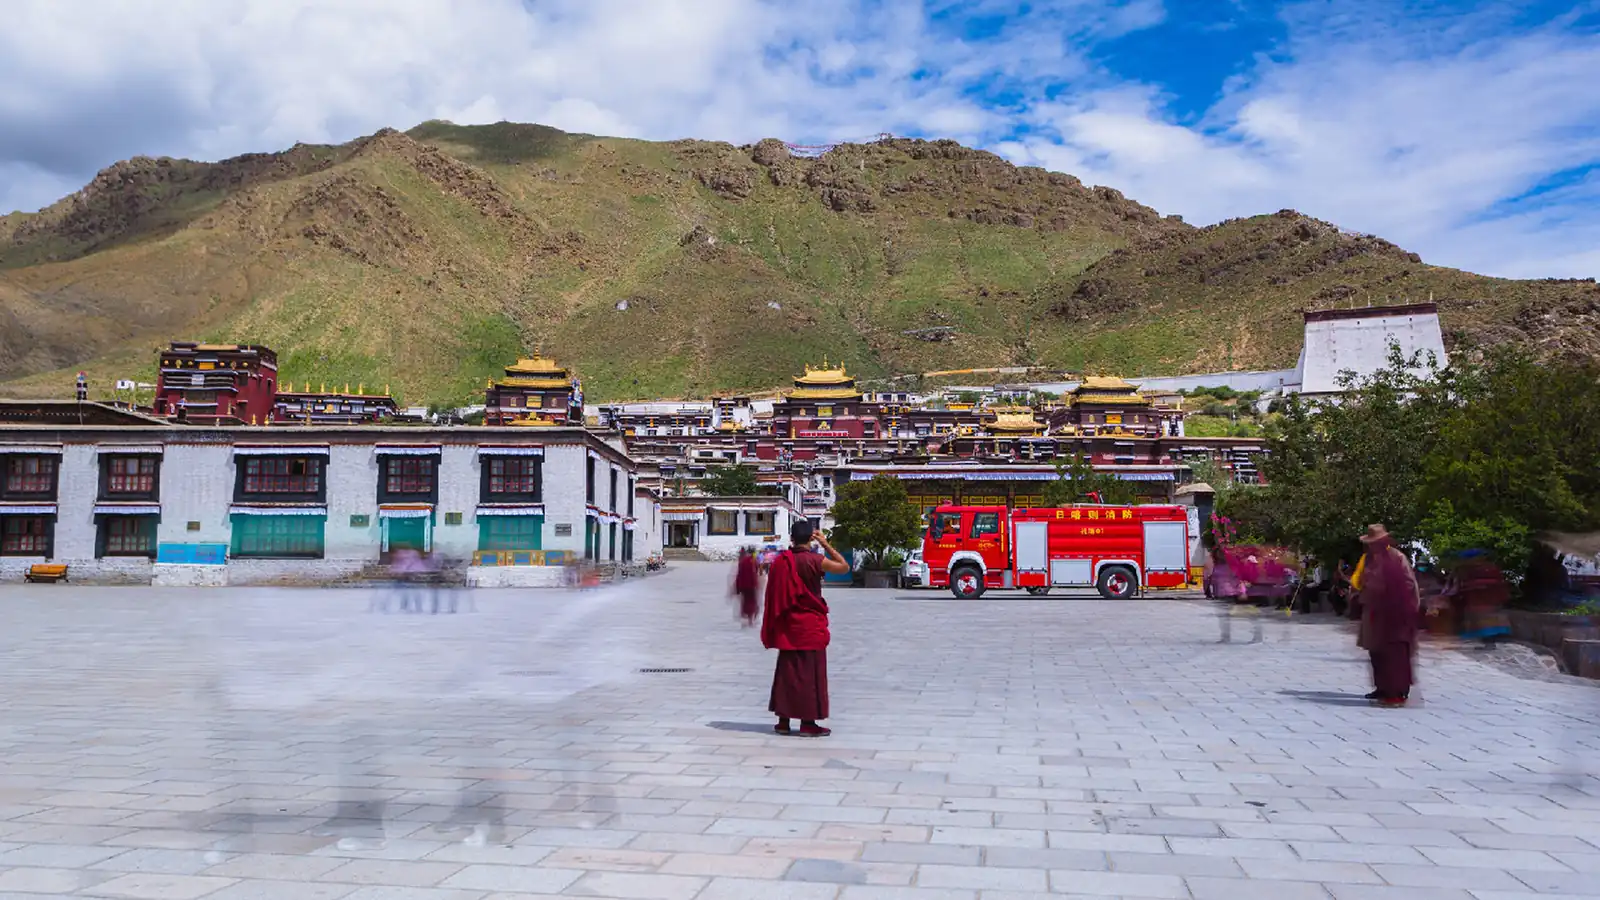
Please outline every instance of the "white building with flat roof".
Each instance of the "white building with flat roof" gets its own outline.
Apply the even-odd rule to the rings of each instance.
[[[653,492],[638,489],[638,467],[622,450],[582,428],[184,427],[161,425],[78,426],[10,424],[0,427],[0,579],[17,579],[35,563],[66,563],[69,580],[185,584],[233,584],[331,581],[356,576],[405,547],[468,567],[469,579],[495,569],[494,584],[542,583],[554,579],[550,568],[572,561],[630,564],[660,550],[659,514]]]
[[[1435,364],[1442,368],[1447,362],[1436,305],[1432,302],[1397,306],[1306,311],[1303,347],[1295,370],[1294,383],[1285,385],[1286,392],[1316,395],[1341,393],[1340,377],[1344,372],[1352,372],[1358,377],[1368,376],[1388,366],[1391,345],[1396,345],[1407,360],[1420,351],[1425,367],[1430,353]]]

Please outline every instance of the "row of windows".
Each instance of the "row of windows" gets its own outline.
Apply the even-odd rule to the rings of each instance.
[[[739,512],[734,510],[713,509],[708,511],[707,534],[712,535],[739,535]],[[776,513],[771,511],[746,511],[744,534],[752,536],[770,536],[776,534]]]
[[[154,557],[156,553],[156,516],[103,515],[98,517],[96,537],[96,557],[116,556]],[[10,515],[0,517],[0,556],[53,556],[54,517],[45,515]]]

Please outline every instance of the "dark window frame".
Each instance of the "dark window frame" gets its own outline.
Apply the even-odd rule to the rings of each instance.
[[[586,456],[586,503],[592,505],[595,503],[596,491],[596,461],[595,456]]]
[[[777,513],[773,511],[753,510],[746,510],[744,514],[745,526],[745,535],[750,536],[769,536],[777,533]],[[770,528],[758,529],[754,524],[754,519],[757,515],[764,517],[770,522]]]
[[[41,557],[48,560],[54,558],[54,536],[57,516],[49,514],[18,514],[6,515],[0,512],[0,556],[9,557]],[[22,532],[13,530],[13,523],[38,521],[42,524],[37,534],[44,544],[41,552],[34,549],[7,549],[13,544],[12,537]]]
[[[973,514],[969,537],[974,538],[993,536],[998,536],[1001,532],[998,512],[977,512]],[[981,531],[980,531],[981,526],[991,526]]]
[[[322,505],[326,504],[328,457],[320,454],[292,455],[265,454],[239,456],[236,460],[234,503],[264,502],[269,503],[301,503]],[[316,489],[312,491],[297,491],[247,490],[250,479],[277,478],[316,478]],[[259,471],[267,466],[276,468],[282,462],[289,471],[282,473]],[[304,466],[305,472],[294,473],[296,464]],[[254,463],[258,472],[253,475],[249,472]]]
[[[378,460],[377,503],[437,503],[441,458],[440,454],[387,454],[379,452]],[[427,478],[428,489],[424,491],[413,491],[395,490],[391,488],[391,479],[398,478],[402,480],[402,488],[406,478]],[[408,464],[418,464],[426,468],[426,475],[391,474],[389,467],[396,462],[403,468]]]
[[[162,459],[161,454],[137,453],[106,453],[99,456],[99,481],[97,499],[110,502],[129,501],[159,502]],[[113,469],[119,464],[128,462],[151,463],[150,488],[144,491],[114,490],[114,486],[119,478],[144,477],[142,473],[131,475],[114,473]]]
[[[615,513],[618,511],[618,489],[619,473],[617,469],[613,467],[608,467],[609,475],[609,500],[608,511]]]
[[[478,546],[479,551],[522,551],[543,549],[543,536],[544,516],[480,516],[478,520],[479,529]],[[509,539],[513,533],[522,537],[532,534],[531,546],[510,546],[518,541]]]
[[[123,515],[103,514],[96,517],[96,558],[141,558],[156,559],[158,544],[157,527],[159,523],[159,517],[155,515]],[[125,547],[113,549],[113,539],[120,536],[112,533],[114,529],[120,526],[126,526],[131,523],[139,527],[149,542],[143,549],[130,550]]]
[[[10,453],[0,455],[0,499],[15,501],[56,502],[59,492],[62,458],[59,454],[25,453]],[[28,491],[12,488],[13,465],[22,465],[29,461],[50,462],[50,467],[48,488],[40,491]],[[40,477],[40,472],[29,475],[18,473],[17,477]]]
[[[543,457],[536,455],[493,455],[480,458],[480,503],[541,503],[543,484]],[[532,480],[533,491],[508,491],[503,489],[506,480],[520,482]],[[532,471],[510,472],[508,467],[512,464]],[[491,491],[498,478],[503,490]]]
[[[631,476],[627,479],[627,516],[632,519],[635,515],[637,485],[635,478]]]

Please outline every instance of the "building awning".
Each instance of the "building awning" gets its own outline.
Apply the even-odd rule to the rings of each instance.
[[[637,525],[636,521],[632,519],[623,519],[622,526],[625,531],[633,531],[636,529]]]
[[[542,445],[524,445],[522,446],[480,446],[476,449],[479,455],[498,456],[543,456],[544,450]]]
[[[388,518],[422,518],[430,516],[432,512],[432,504],[381,504],[378,509],[378,515],[379,519]]]
[[[545,512],[543,504],[517,504],[513,505],[479,505],[476,509],[476,517],[511,516],[543,516]]]
[[[63,453],[63,445],[19,444],[0,444],[0,454],[18,454],[35,455],[44,454],[59,455]]]
[[[327,510],[326,506],[264,506],[232,505],[229,514],[240,515],[274,516],[281,515],[306,515],[327,516]]]
[[[97,515],[159,515],[161,511],[160,504],[104,503],[94,505],[93,513]]]
[[[867,481],[879,474],[888,474],[900,479],[911,480],[1009,481],[1057,481],[1058,475],[1053,472],[979,472],[959,470],[946,470],[934,472],[871,472],[853,471],[850,479],[854,481]]]
[[[383,445],[374,446],[374,452],[379,455],[439,455],[443,452],[440,445]]]
[[[58,507],[54,504],[0,504],[0,516],[9,515],[55,515]]]
[[[1169,472],[1112,472],[1114,476],[1120,480],[1144,482],[1167,482],[1176,480],[1175,473]]]
[[[330,448],[326,445],[236,445],[232,448],[235,455],[292,455],[296,456],[315,455],[327,456]]]
[[[698,511],[671,511],[662,513],[661,518],[665,521],[698,521],[703,517],[703,513]]]
[[[140,445],[101,445],[97,447],[97,453],[102,455],[111,454],[146,455],[164,455],[164,446],[160,444],[142,444]]]
[[[592,506],[586,508],[586,515],[607,523],[616,523],[622,521],[622,517],[615,513],[604,511]]]

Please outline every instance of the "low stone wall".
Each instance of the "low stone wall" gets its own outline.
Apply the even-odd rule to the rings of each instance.
[[[565,566],[469,566],[466,570],[466,584],[470,587],[497,588],[545,588],[565,586],[568,575]]]
[[[50,559],[27,557],[0,558],[0,583],[21,582],[29,568],[37,563],[64,564],[68,566],[67,583],[121,585],[143,585],[151,583],[153,563],[146,557],[109,557],[97,559]]]
[[[231,585],[292,586],[327,584],[358,575],[368,566],[370,560],[350,559],[230,559],[227,564],[227,583]]]
[[[1512,637],[1549,649],[1560,657],[1569,674],[1600,679],[1600,616],[1585,616],[1517,610],[1510,610],[1508,616]]]
[[[224,565],[202,565],[159,563],[152,566],[150,585],[162,587],[222,587],[229,583],[228,567]]]

